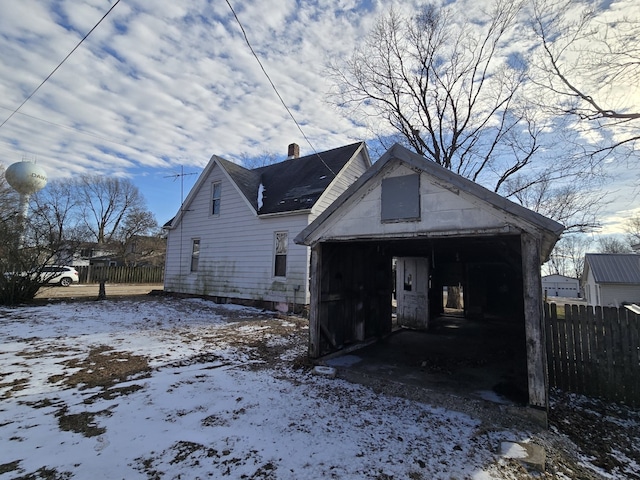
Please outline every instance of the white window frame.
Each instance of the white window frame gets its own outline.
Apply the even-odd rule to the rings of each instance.
[[[273,267],[273,276],[276,278],[286,278],[287,275],[288,261],[289,231],[276,231],[274,234],[274,244]],[[284,258],[284,275],[280,275],[278,270],[279,264],[279,259]]]
[[[201,243],[200,238],[193,238],[191,243],[192,247],[190,258],[190,273],[197,273],[199,268],[199,262]]]
[[[221,208],[221,204],[222,182],[220,181],[214,181],[211,185],[211,202],[210,204],[211,208],[210,212],[211,216],[219,216]],[[216,204],[217,206],[217,212],[216,209]]]

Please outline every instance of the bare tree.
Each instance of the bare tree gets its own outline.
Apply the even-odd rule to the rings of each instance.
[[[640,245],[640,213],[637,213],[627,220],[625,227],[626,232],[628,236],[628,241],[630,245]]]
[[[640,79],[640,17],[637,11],[626,11],[624,16],[613,17],[593,1],[555,0],[536,0],[533,5],[533,28],[541,46],[541,54],[533,65],[537,67],[532,77],[537,84],[545,89],[545,93],[539,97],[545,99],[545,106],[557,113],[572,116],[582,121],[604,141],[591,154],[606,153],[627,145],[631,152],[639,140],[638,125],[640,118],[640,105],[634,103],[634,95],[627,94],[637,90]]]
[[[242,166],[248,169],[253,169],[270,165],[280,162],[280,161],[285,160],[273,152],[263,151],[260,155],[256,156],[252,156],[245,152],[240,154],[239,158],[241,162]]]
[[[23,303],[34,298],[40,287],[38,279],[40,274],[52,255],[52,248],[47,238],[42,238],[32,226],[31,217],[23,218],[19,213],[19,197],[7,183],[4,174],[4,168],[0,167],[0,305],[13,305]]]
[[[583,178],[578,174],[574,176],[573,181],[564,181],[559,177],[553,175],[552,171],[547,171],[537,178],[535,182],[528,182],[527,176],[522,175],[508,180],[509,189],[520,204],[557,221],[565,225],[567,233],[584,232],[592,231],[600,225],[597,218],[600,209],[603,205],[606,193],[596,193],[597,187],[600,183],[602,177],[596,176]]]
[[[443,166],[476,181],[492,181],[492,188],[498,192],[506,179],[520,171],[531,162],[539,147],[537,140],[539,129],[531,113],[522,102],[519,91],[525,78],[523,70],[510,67],[501,57],[500,46],[512,31],[521,3],[498,0],[486,17],[473,24],[461,20],[451,9],[427,5],[414,17],[406,18],[392,10],[380,19],[363,46],[357,49],[344,68],[340,64],[332,67],[337,88],[336,99],[340,105],[365,106],[373,109],[376,119],[381,119],[396,131],[412,149]]]
[[[34,194],[31,199],[32,223],[34,229],[42,236],[46,238],[51,245],[61,245],[66,242],[76,243],[82,239],[78,237],[76,225],[78,221],[78,204],[72,182],[65,180],[54,180],[49,182],[46,188]]]
[[[128,214],[136,209],[144,206],[144,200],[136,186],[128,179],[98,176],[84,175],[76,183],[77,194],[79,203],[82,207],[82,217],[84,224],[97,243],[102,244],[110,243],[114,239]]]
[[[580,278],[583,272],[585,255],[589,250],[593,242],[591,238],[583,234],[576,233],[563,236],[557,243],[553,251],[550,256],[549,261],[544,265],[544,269],[547,274],[558,274],[574,278]]]
[[[622,253],[631,253],[632,251],[629,245],[622,239],[616,236],[611,235],[609,236],[603,236],[598,238],[598,249],[599,253],[611,253],[615,254]]]
[[[7,182],[5,178],[5,167],[0,163],[0,221],[4,221],[15,216],[18,212],[18,195]]]
[[[113,237],[113,240],[117,247],[118,256],[124,259],[125,263],[131,266],[134,266],[143,260],[152,258],[161,248],[164,241],[159,238],[159,234],[151,235],[158,226],[157,222],[152,213],[138,206],[132,209],[126,215],[120,227]]]
[[[592,182],[602,172],[584,166],[584,158],[564,149],[554,153],[546,143],[551,125],[542,123],[534,106],[526,97],[524,87],[528,77],[524,61],[519,63],[509,44],[517,38],[522,2],[496,0],[484,17],[466,21],[452,6],[440,8],[428,4],[411,17],[403,16],[392,10],[380,19],[368,38],[344,64],[334,64],[331,69],[336,86],[333,98],[337,105],[368,112],[370,121],[387,125],[410,148],[429,159],[499,193],[564,223],[573,230],[588,230],[596,225],[594,210],[599,199],[591,196],[595,186]],[[554,130],[554,143],[558,141]]]

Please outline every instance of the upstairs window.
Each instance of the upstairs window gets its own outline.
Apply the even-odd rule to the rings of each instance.
[[[275,251],[274,272],[274,276],[279,277],[286,277],[287,251],[288,253],[288,232],[275,232]]]
[[[214,182],[212,185],[212,200],[211,215],[219,215],[220,211],[221,195],[221,182]]]
[[[382,222],[390,222],[411,221],[420,220],[420,176],[417,174],[403,176],[386,178],[382,180],[381,209],[381,218]]]
[[[199,259],[200,249],[200,239],[192,239],[192,250],[191,257],[190,272],[197,272],[198,270]]]

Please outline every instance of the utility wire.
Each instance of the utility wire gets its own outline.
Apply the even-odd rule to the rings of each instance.
[[[27,96],[25,100],[0,124],[0,129],[24,106],[37,92],[55,73],[62,65],[76,50],[86,39],[111,12],[118,4],[121,0],[117,0],[94,26],[76,45],[69,53],[38,86],[31,94]]]
[[[315,154],[329,171],[330,171],[335,178],[336,174],[327,164],[311,143],[291,111],[284,101],[279,92],[253,48],[249,40],[246,32],[243,26],[229,0],[225,0],[242,32],[245,41],[251,52],[255,58],[264,74],[268,80],[280,101],[296,125],[298,129]]]

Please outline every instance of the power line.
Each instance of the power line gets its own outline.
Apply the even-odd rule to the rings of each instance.
[[[289,108],[284,101],[282,97],[253,48],[249,40],[245,30],[229,0],[225,0],[242,32],[244,39],[252,54],[258,63],[261,69],[268,80],[280,101],[296,125],[298,129],[308,144],[324,165],[333,175],[335,178],[336,173],[330,168],[321,156],[316,150],[302,129],[300,125]]]
[[[67,55],[31,93],[25,99],[0,125],[0,129],[30,100],[37,92],[55,73],[62,65],[98,26],[111,12],[118,4],[121,0],[117,0],[94,26],[76,45]]]

